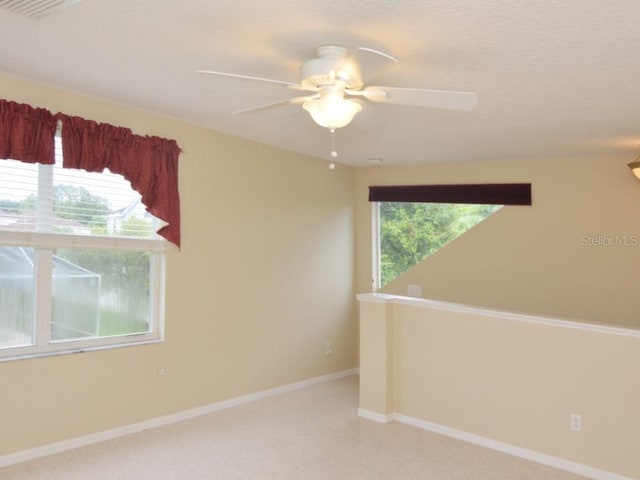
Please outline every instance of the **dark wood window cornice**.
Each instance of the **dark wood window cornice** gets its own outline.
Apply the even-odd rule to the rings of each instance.
[[[511,184],[464,184],[442,185],[415,185],[393,186],[369,186],[369,202],[400,202],[479,204],[519,205],[532,205],[531,183],[513,183]]]

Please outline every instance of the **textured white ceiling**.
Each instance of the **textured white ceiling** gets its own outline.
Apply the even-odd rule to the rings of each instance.
[[[619,156],[634,159],[640,142],[640,0],[330,0],[314,1],[276,0],[86,0],[67,9],[36,20],[0,9],[0,71],[87,94],[124,103],[264,143],[328,159],[330,147],[329,132],[316,125],[300,106],[286,105],[237,116],[230,112],[297,95],[279,85],[195,74],[201,68],[297,82],[299,63],[313,56],[316,45],[365,46],[385,51],[400,59],[399,65],[365,53],[358,54],[367,84],[474,91],[479,95],[479,106],[473,112],[459,112],[369,103],[350,126],[337,131],[338,162],[365,166],[369,157],[381,157],[387,165],[450,161],[554,157]]]

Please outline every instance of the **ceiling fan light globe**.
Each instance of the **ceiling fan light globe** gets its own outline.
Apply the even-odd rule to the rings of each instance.
[[[639,179],[640,179],[640,161],[636,159],[636,161],[629,163],[628,165],[634,175]]]
[[[326,128],[341,128],[349,124],[353,119],[356,114],[362,110],[362,106],[358,102],[342,98],[326,97],[307,101],[303,104],[303,108],[308,111],[314,121],[319,125]]]

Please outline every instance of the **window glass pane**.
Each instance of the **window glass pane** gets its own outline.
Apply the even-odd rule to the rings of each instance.
[[[380,202],[379,207],[379,252],[380,286],[383,286],[476,225],[499,209],[502,205],[486,205],[429,203]]]
[[[36,202],[38,179],[38,165],[11,160],[1,160],[0,165],[0,230],[34,231],[36,222]]]
[[[60,139],[56,137],[56,166],[32,164],[11,160],[0,160],[0,230],[49,231],[68,234],[153,238],[163,222],[148,213],[139,193],[132,189],[130,183],[123,176],[109,172],[92,172],[62,168],[62,151]]]
[[[146,252],[104,249],[74,249],[58,249],[54,256],[52,320],[52,340],[61,340],[79,338],[90,338],[137,333],[150,332],[150,254]]]
[[[53,172],[53,197],[54,231],[82,235],[128,236],[150,238],[154,237],[156,230],[161,227],[161,222],[146,211],[146,207],[142,204],[140,194],[131,188],[130,182],[121,175],[111,173],[107,168],[102,172],[87,172],[83,170],[62,168],[60,139],[56,138],[56,162]]]
[[[34,319],[34,249],[17,247],[0,247],[0,348],[14,347],[30,345],[33,343]]]

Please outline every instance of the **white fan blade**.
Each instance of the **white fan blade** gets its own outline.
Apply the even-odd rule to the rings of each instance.
[[[231,73],[215,71],[207,70],[199,70],[195,73],[200,73],[227,77],[258,81],[283,85],[294,88],[302,87],[300,85],[295,83],[265,78]]]
[[[232,112],[233,115],[247,113],[289,103],[292,104],[300,104],[305,102],[305,101],[319,98],[319,95],[313,95],[309,96],[304,96],[287,99],[260,105],[253,107]]]
[[[386,53],[379,50],[374,49],[366,47],[363,47],[359,46],[361,47],[356,47],[356,50],[364,51],[366,52],[375,54],[383,57],[388,59],[395,63],[399,63],[399,60],[392,56]]]
[[[346,92],[350,94],[361,95],[371,101],[376,102],[406,105],[454,110],[468,111],[473,109],[477,106],[478,100],[478,94],[471,92],[448,91],[413,88],[389,87],[384,87],[370,86],[359,92]]]

